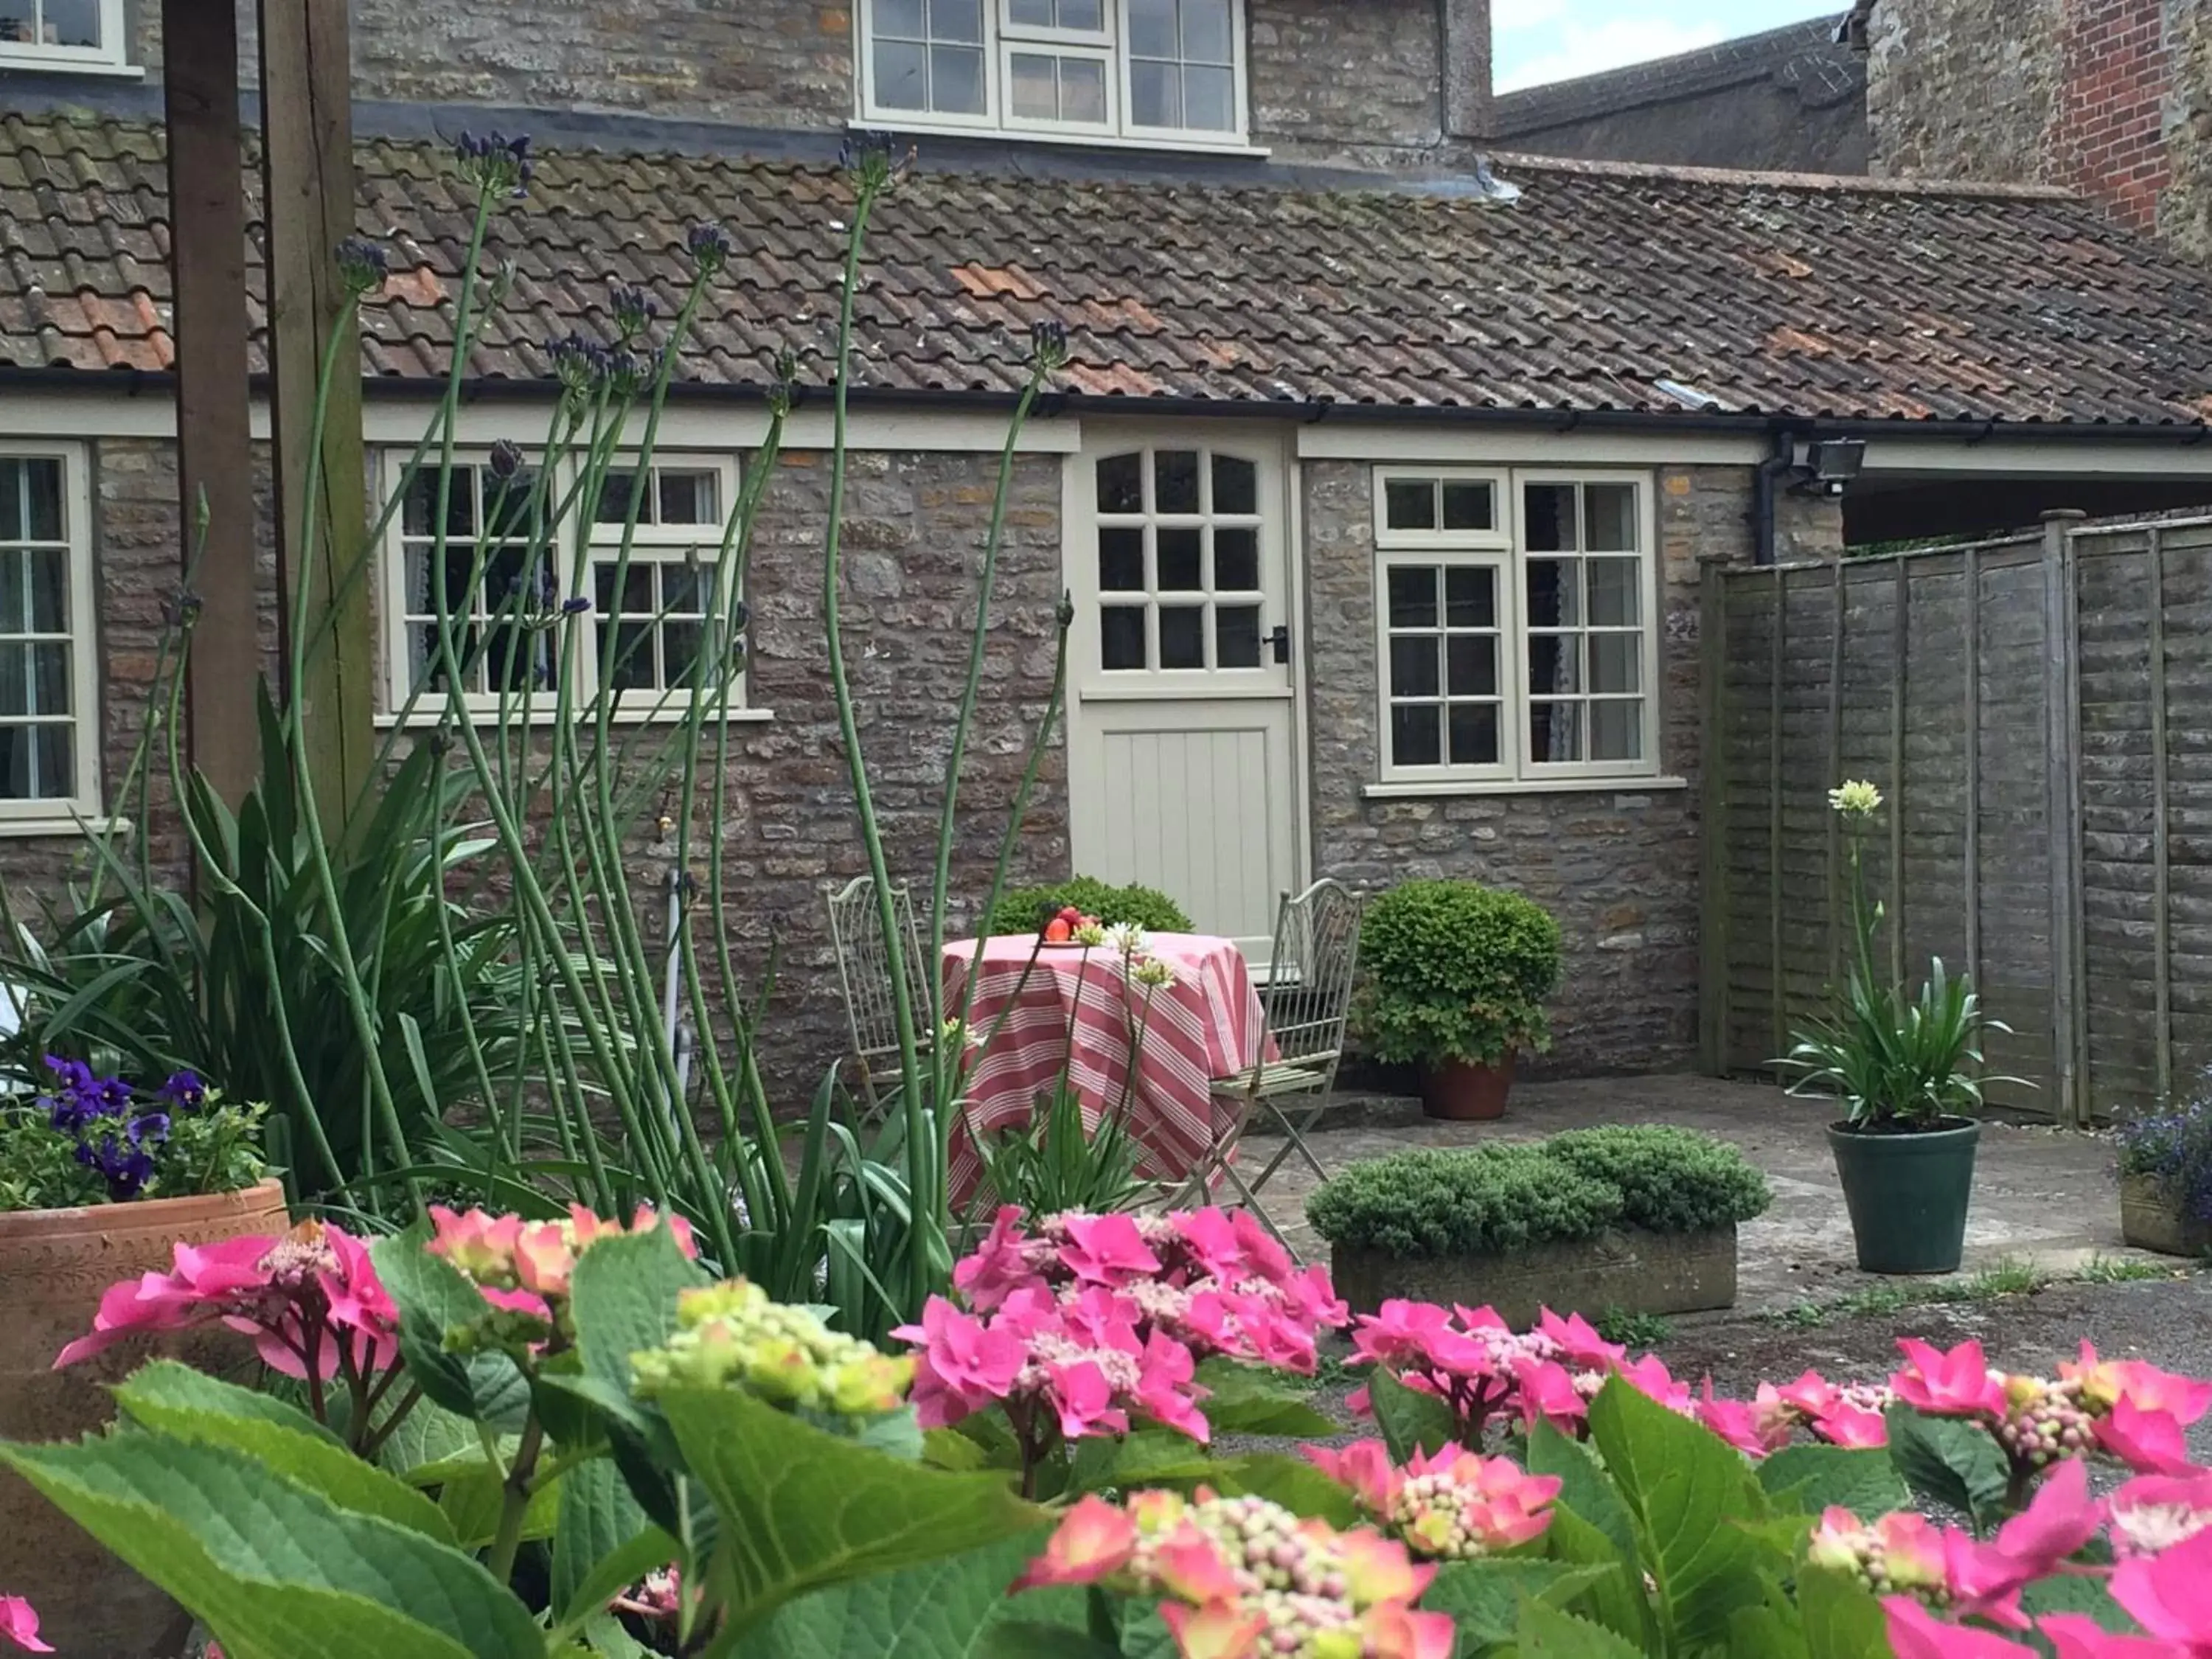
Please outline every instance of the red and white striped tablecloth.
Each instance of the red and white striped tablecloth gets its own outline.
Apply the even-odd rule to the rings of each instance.
[[[969,1027],[988,1040],[969,1069],[961,1125],[955,1129],[949,1181],[955,1208],[965,1202],[981,1174],[970,1131],[986,1135],[1026,1121],[1067,1064],[1090,1128],[1123,1102],[1133,1025],[1141,1038],[1127,1123],[1147,1153],[1142,1173],[1155,1180],[1188,1174],[1214,1138],[1210,1083],[1256,1063],[1264,1030],[1262,1010],[1241,951],[1228,939],[1201,935],[1148,934],[1145,953],[1174,967],[1176,982],[1151,991],[1125,978],[1121,957],[1112,949],[1036,948],[1034,936],[994,938],[986,943]],[[975,952],[975,940],[947,945],[942,965],[947,1016],[957,1008]]]

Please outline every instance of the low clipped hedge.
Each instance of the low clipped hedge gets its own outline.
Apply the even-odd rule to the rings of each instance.
[[[1565,1133],[1540,1143],[1458,1149],[1417,1149],[1352,1165],[1325,1184],[1308,1202],[1307,1217],[1330,1244],[1422,1259],[1505,1254],[1534,1244],[1582,1243],[1627,1226],[1662,1233],[1706,1232],[1763,1214],[1771,1200],[1765,1179],[1731,1144],[1689,1131],[1656,1126],[1604,1127]]]
[[[1036,934],[1048,916],[1070,905],[1108,926],[1131,924],[1152,932],[1190,933],[1193,921],[1176,902],[1163,892],[1139,884],[1117,887],[1090,877],[1078,877],[1060,884],[1018,890],[1004,894],[990,914],[986,931],[990,937]]]

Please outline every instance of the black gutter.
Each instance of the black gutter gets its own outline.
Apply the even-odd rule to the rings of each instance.
[[[1246,399],[1101,396],[1063,389],[1053,394],[1054,410],[1078,416],[1210,418],[1471,427],[1507,427],[1712,435],[1880,438],[1947,438],[1974,442],[2122,443],[2195,447],[2212,436],[2210,422],[2050,422],[1840,417],[1779,414],[1365,404],[1322,398]],[[131,397],[153,392],[174,395],[173,372],[120,368],[103,370],[0,364],[0,386],[94,392],[123,386]],[[1001,412],[1015,407],[1018,393],[939,388],[910,390],[855,386],[849,397],[853,407]],[[545,402],[561,394],[558,381],[480,378],[463,383],[464,403]],[[678,381],[669,386],[669,402],[681,404],[764,405],[768,388],[763,386]],[[364,396],[376,400],[439,400],[447,387],[443,377],[363,376]],[[796,406],[827,405],[828,387],[801,387]],[[266,395],[270,377],[255,374],[250,382],[255,393]]]

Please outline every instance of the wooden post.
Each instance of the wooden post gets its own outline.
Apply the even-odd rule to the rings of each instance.
[[[1907,965],[1904,830],[1907,805],[1905,785],[1907,673],[1909,636],[1910,577],[1907,555],[1894,555],[1895,577],[1893,627],[1893,678],[1890,731],[1890,776],[1889,844],[1891,970],[1893,982],[1904,984]]]
[[[2158,1109],[2164,1110],[2172,1103],[2173,1023],[2172,1003],[2171,843],[2168,735],[2169,705],[2164,613],[2165,568],[2162,530],[2154,526],[2148,532],[2148,637],[2154,811],[2154,980],[2156,1030],[2155,1082]]]
[[[222,799],[235,805],[251,788],[258,770],[257,684],[261,670],[245,276],[245,228],[235,16],[232,8],[191,0],[162,0],[163,70],[172,231],[182,565],[200,604],[189,659],[185,709],[191,755]]]
[[[2044,616],[2051,669],[2046,682],[2046,808],[2048,859],[2051,878],[2051,1030],[2053,1060],[2053,1107],[2060,1122],[2078,1126],[2085,1118],[2079,1032],[2079,845],[2075,830],[2078,782],[2075,710],[2077,634],[2073,626],[2071,532],[2087,516],[2078,510],[2061,509],[2044,514]]]
[[[1771,1019],[1774,1056],[1787,1053],[1788,1018],[1783,918],[1784,888],[1783,722],[1783,684],[1786,665],[1788,583],[1785,565],[1773,565],[1774,625],[1771,645],[1770,693],[1768,714],[1769,896]]]
[[[1844,782],[1842,749],[1843,684],[1845,667],[1847,598],[1844,560],[1839,556],[1832,563],[1832,620],[1827,694],[1826,763],[1821,795]],[[1843,983],[1847,954],[1842,915],[1843,865],[1841,814],[1831,811],[1823,814],[1826,869],[1826,917],[1831,983]]]
[[[1971,981],[1978,988],[1981,986],[1982,951],[1979,821],[1980,776],[1981,580],[1978,547],[1970,544],[1963,553],[1963,578],[1965,584],[1965,681],[1962,720],[1965,730],[1965,811],[1962,883],[1964,891],[1966,969]]]
[[[359,347],[355,314],[332,251],[355,231],[356,185],[352,143],[347,0],[262,0],[259,9],[264,124],[278,588],[289,665],[291,620],[302,582],[309,598],[301,683],[285,688],[301,706],[309,770],[326,832],[335,835],[369,776],[374,752],[372,629],[365,548],[367,519]],[[334,332],[341,337],[324,418],[319,492],[311,500],[307,488],[322,351]],[[313,537],[313,560],[303,569],[301,558]]]
[[[1728,660],[1726,566],[1719,557],[1699,560],[1699,669],[1703,723],[1701,822],[1699,1053],[1701,1068],[1710,1075],[1724,1075],[1729,1069],[1728,1043],[1730,1014],[1726,840],[1729,821],[1726,672]]]

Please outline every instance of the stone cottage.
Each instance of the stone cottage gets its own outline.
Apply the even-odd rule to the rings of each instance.
[[[544,431],[555,395],[552,339],[605,331],[611,282],[644,283],[672,307],[690,224],[720,222],[737,250],[684,356],[658,459],[659,556],[672,569],[719,530],[756,458],[780,353],[813,372],[766,498],[735,760],[717,806],[743,902],[723,923],[754,946],[782,933],[787,989],[769,1058],[788,1078],[836,1054],[843,1020],[826,990],[823,890],[862,868],[824,678],[817,576],[829,425],[820,390],[849,191],[836,157],[854,126],[894,129],[922,161],[882,209],[860,292],[847,639],[896,857],[915,873],[929,843],[1000,443],[1033,324],[1064,324],[1073,357],[1023,439],[956,885],[980,896],[1029,725],[1043,706],[1059,596],[1076,605],[1070,703],[1021,848],[1026,874],[1081,871],[1166,888],[1209,930],[1263,949],[1278,896],[1316,877],[1467,876],[1522,890],[1559,913],[1571,945],[1557,1062],[1578,1068],[1674,1067],[1693,1058],[1697,1000],[1701,568],[1834,556],[1856,521],[1905,533],[1962,490],[2158,489],[2211,477],[2212,284],[2062,189],[1711,172],[1490,155],[1487,0],[830,0],[462,6],[355,0],[360,230],[388,247],[393,275],[363,313],[367,434],[383,495],[442,385],[466,224],[450,148],[461,130],[530,131],[543,160],[494,238],[519,276],[469,364],[463,459]],[[0,0],[0,866],[49,877],[68,860],[72,816],[111,812],[179,565],[158,33],[142,0]],[[386,719],[418,673],[429,570],[405,514],[376,551]]]

